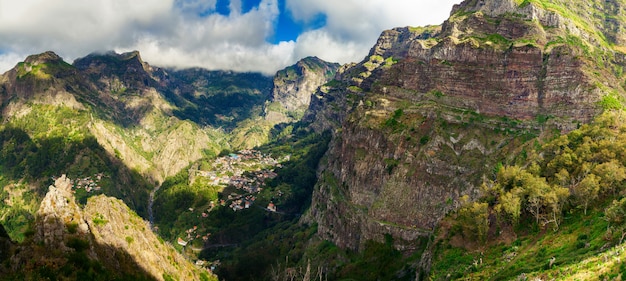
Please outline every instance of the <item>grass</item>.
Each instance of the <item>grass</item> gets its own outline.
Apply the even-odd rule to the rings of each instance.
[[[599,105],[605,110],[609,110],[624,109],[624,106],[619,99],[619,97],[615,94],[610,94],[603,96],[601,100],[599,101]]]
[[[98,226],[102,226],[107,224],[108,223],[108,219],[107,221],[102,214],[98,213],[92,220],[95,225]]]
[[[450,275],[452,279],[477,280],[510,280],[515,279],[523,273],[532,280],[531,276],[560,280],[572,280],[572,276],[583,276],[594,272],[611,271],[618,271],[613,262],[604,264],[601,258],[617,250],[606,246],[611,244],[605,238],[607,223],[603,218],[602,211],[594,210],[585,215],[581,211],[577,211],[565,217],[564,221],[558,231],[548,229],[538,232],[529,231],[524,228],[517,230],[518,239],[511,243],[507,244],[494,240],[489,244],[473,251],[451,246],[448,240],[441,241],[438,245],[435,254],[433,270],[431,276],[432,280],[441,280]],[[550,267],[551,259],[554,258]]]

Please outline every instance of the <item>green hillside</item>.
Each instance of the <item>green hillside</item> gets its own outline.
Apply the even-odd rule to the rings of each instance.
[[[444,220],[438,231],[433,245],[434,253],[431,277],[435,280],[461,279],[466,280],[509,280],[521,277],[562,280],[621,280],[625,268],[621,262],[624,237],[624,203],[626,171],[625,165],[626,133],[623,110],[606,112],[590,124],[563,135],[557,135],[541,144],[532,145],[510,165],[494,167],[495,177],[485,182],[482,188],[482,198],[475,202],[470,202]]]

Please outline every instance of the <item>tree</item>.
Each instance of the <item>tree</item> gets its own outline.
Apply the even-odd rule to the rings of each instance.
[[[560,185],[566,187],[564,186],[568,186],[570,183],[570,176],[569,172],[565,169],[561,169],[558,173],[556,173],[554,177],[556,182]]]
[[[520,192],[518,188],[513,190],[505,193],[499,199],[499,204],[495,208],[498,213],[502,213],[503,212],[510,217],[513,224],[517,224],[519,220],[521,213],[522,198],[520,196]]]
[[[561,187],[555,187],[557,186],[551,188],[547,194],[545,195],[544,200],[545,204],[552,213],[552,219],[546,219],[545,224],[552,222],[555,224],[555,230],[557,230],[559,226],[560,215],[562,210],[563,206],[570,194],[569,189]]]
[[[593,171],[593,173],[599,177],[602,192],[603,191],[610,192],[614,192],[618,190],[618,185],[622,183],[626,178],[626,169],[620,162],[615,159],[613,159],[607,162],[597,165]]]
[[[586,215],[589,203],[597,199],[599,194],[600,188],[600,178],[593,174],[588,174],[581,182],[574,186],[574,194],[576,198],[582,205],[584,210],[584,214]]]
[[[521,174],[526,172],[517,166],[505,166],[498,171],[497,178],[497,183],[506,191],[512,190],[514,187],[518,186],[521,178]]]
[[[615,200],[614,199],[612,203],[605,211],[605,218],[610,224],[619,225],[623,224],[624,220],[626,217],[626,198],[624,198],[619,201]]]
[[[525,178],[522,187],[522,189],[527,199],[527,209],[535,218],[538,225],[539,221],[543,214],[543,210],[545,206],[545,199],[546,195],[550,192],[550,187],[545,180],[545,178],[537,177],[529,174],[525,176]]]
[[[477,239],[478,241],[485,242],[487,234],[489,227],[489,207],[488,203],[473,202],[460,209],[458,218],[462,228],[464,237]]]
[[[613,226],[618,228],[622,233],[619,243],[620,244],[622,243],[624,238],[626,237],[626,233],[624,227],[624,221],[626,217],[626,198],[624,198],[619,201],[613,200],[612,204],[605,210],[605,218],[609,223],[609,227]],[[609,231],[610,228],[606,230]]]

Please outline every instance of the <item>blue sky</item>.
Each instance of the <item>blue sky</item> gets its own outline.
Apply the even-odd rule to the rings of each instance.
[[[119,52],[137,50],[141,52],[143,59],[153,65],[179,68],[192,67],[240,71],[258,71],[270,75],[306,56],[317,56],[328,61],[343,63],[359,61],[365,56],[383,30],[401,26],[416,26],[442,23],[448,15],[453,5],[462,0],[80,0],[0,0],[0,73],[4,72],[29,55],[50,50],[60,55],[68,62],[93,52],[114,50]]]
[[[311,22],[303,23],[305,22],[296,22],[290,12],[286,8],[285,0],[278,0],[278,5],[280,13],[276,19],[274,32],[273,36],[267,38],[268,42],[275,44],[277,44],[283,41],[295,41],[302,32],[306,29],[316,29],[324,26],[326,17],[321,13]],[[225,16],[230,16],[229,0],[217,0],[215,12]],[[242,0],[242,13],[248,13],[254,8],[258,7],[262,0]]]

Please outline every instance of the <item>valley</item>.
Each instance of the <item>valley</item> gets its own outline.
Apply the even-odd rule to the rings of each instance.
[[[400,27],[384,31],[361,62],[340,65],[309,56],[269,76],[262,73],[163,68],[145,62],[138,51],[94,53],[69,63],[52,51],[30,56],[0,77],[0,280],[521,280],[626,280],[626,224],[626,56],[622,34],[626,25],[626,1],[467,0],[455,5],[444,24],[424,27]]]

